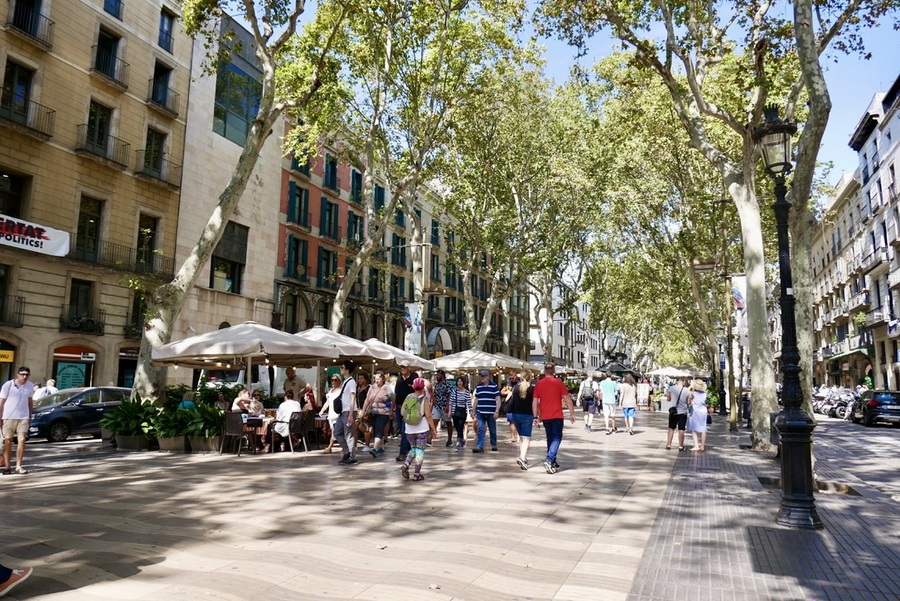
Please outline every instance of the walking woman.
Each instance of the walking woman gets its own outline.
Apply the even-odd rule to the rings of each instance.
[[[705,451],[705,446],[707,434],[707,419],[706,392],[707,388],[705,382],[699,379],[695,379],[691,385],[691,394],[688,399],[689,413],[686,429],[690,431],[693,444],[691,451]]]
[[[467,421],[473,414],[472,398],[468,388],[468,376],[464,374],[458,374],[456,380],[456,388],[451,392],[450,399],[450,412],[457,437],[455,452],[459,453],[465,446],[467,433]]]
[[[401,468],[401,473],[404,479],[410,479],[409,467],[414,463],[414,471],[413,478],[416,482],[425,479],[421,472],[424,459],[426,445],[432,436],[437,436],[436,427],[432,415],[432,399],[426,392],[426,382],[421,378],[416,378],[413,383],[413,391],[400,406],[401,415],[405,425],[405,433],[410,446],[410,450]]]
[[[369,451],[372,456],[377,458],[384,455],[384,436],[390,421],[390,404],[394,394],[393,390],[387,382],[383,371],[376,371],[374,381],[367,394],[363,412],[371,414],[371,424],[374,440],[372,447]]]
[[[623,377],[618,389],[619,393],[619,403],[622,409],[626,429],[630,435],[634,435],[634,423],[637,406],[637,388],[636,383],[633,377],[630,373],[626,373]]]
[[[527,456],[531,439],[534,419],[533,412],[533,391],[526,373],[520,373],[512,384],[510,410],[506,418],[515,428],[518,435],[518,452],[517,463],[522,470],[527,470],[529,466]]]

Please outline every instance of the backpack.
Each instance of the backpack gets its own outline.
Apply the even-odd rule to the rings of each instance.
[[[403,403],[401,407],[401,416],[404,422],[411,425],[418,424],[423,417],[424,409],[424,394],[421,398],[414,395],[409,395]]]

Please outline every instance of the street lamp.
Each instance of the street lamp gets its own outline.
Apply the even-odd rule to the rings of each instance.
[[[754,141],[760,144],[767,172],[774,180],[776,201],[772,206],[776,219],[779,256],[781,322],[782,334],[782,361],[783,387],[782,392],[783,408],[776,418],[774,424],[780,436],[782,448],[781,460],[782,498],[776,522],[784,526],[806,529],[822,529],[823,525],[817,513],[814,497],[814,484],[811,456],[811,443],[815,422],[802,408],[803,397],[801,388],[795,317],[795,301],[793,296],[788,227],[790,204],[786,201],[787,188],[784,178],[791,172],[791,139],[797,128],[795,124],[779,119],[777,106],[768,106],[765,110],[764,123],[753,132]]]

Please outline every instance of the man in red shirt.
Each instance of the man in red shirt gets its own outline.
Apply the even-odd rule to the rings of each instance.
[[[562,381],[555,377],[555,367],[553,363],[546,363],[544,370],[545,375],[535,384],[532,409],[535,420],[541,420],[545,430],[547,441],[547,452],[546,459],[543,465],[548,474],[553,474],[558,471],[559,465],[556,460],[563,433],[564,417],[562,405],[564,400],[568,408],[571,423],[575,423],[576,419],[574,406],[568,390]]]

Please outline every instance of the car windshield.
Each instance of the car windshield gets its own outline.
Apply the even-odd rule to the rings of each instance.
[[[62,404],[83,391],[76,389],[72,390],[68,390],[60,391],[37,400],[34,403],[34,409],[46,408]]]

